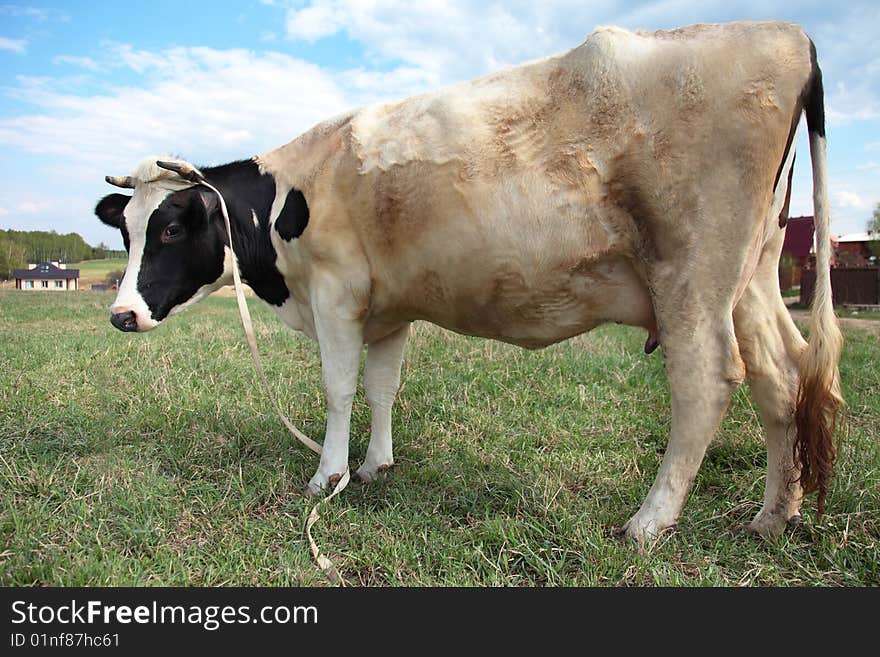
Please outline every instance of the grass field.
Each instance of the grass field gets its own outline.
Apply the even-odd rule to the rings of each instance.
[[[769,543],[731,530],[756,514],[763,494],[765,453],[755,409],[745,387],[735,395],[728,418],[711,446],[677,530],[644,554],[612,534],[638,507],[651,484],[665,448],[670,419],[661,355],[642,354],[643,332],[611,326],[537,353],[458,336],[418,323],[410,342],[394,421],[396,469],[372,486],[353,484],[327,508],[313,533],[351,585],[880,585],[880,345],[875,335],[849,331],[841,371],[850,413],[842,456],[824,517],[818,522],[807,501],[803,526]],[[243,341],[233,299],[211,298],[147,336],[118,333],[108,325],[109,293],[27,295],[0,291],[0,585],[323,585],[324,581],[313,565],[302,528],[312,502],[300,493],[317,465],[314,456],[288,436],[261,391]],[[261,302],[250,302],[269,376],[298,425],[320,440],[325,420],[317,346],[284,328]],[[360,393],[353,416],[352,463],[357,466],[368,441],[369,413]]]
[[[844,317],[864,319],[875,320],[880,320],[880,312],[874,311],[841,311],[837,313],[839,317]]]
[[[102,283],[106,282],[107,274],[112,271],[119,270],[124,271],[126,267],[127,263],[126,259],[120,258],[113,258],[111,259],[103,259],[84,261],[75,264],[71,264],[67,267],[80,270],[80,289],[87,290],[89,285],[96,283]]]
[[[872,310],[864,311],[866,310],[856,310],[846,307],[842,307],[840,308],[835,308],[835,314],[840,318],[847,318],[871,320],[880,320],[880,312]],[[799,303],[795,303],[788,306],[790,310],[801,311],[809,311],[809,307]]]

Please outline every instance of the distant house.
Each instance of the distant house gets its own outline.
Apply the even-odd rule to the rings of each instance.
[[[66,269],[67,266],[56,261],[34,264],[30,264],[28,269],[16,269],[13,273],[17,289],[30,290],[69,291],[78,289],[79,269]]]
[[[863,232],[840,235],[836,240],[836,249],[838,266],[856,268],[876,266],[878,261],[877,257],[880,253],[880,233]]]
[[[871,307],[880,305],[880,269],[877,255],[880,244],[880,234],[867,232],[846,234],[832,239],[834,251],[831,274],[832,295],[835,306],[844,305]],[[803,272],[802,277],[800,302],[805,305],[810,301],[815,283],[814,265]]]
[[[802,270],[810,261],[811,250],[813,246],[814,226],[813,216],[791,217],[787,221],[780,265],[780,285],[783,290],[800,285]]]

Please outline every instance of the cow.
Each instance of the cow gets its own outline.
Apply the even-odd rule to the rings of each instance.
[[[766,430],[767,466],[764,502],[748,529],[772,537],[799,519],[803,496],[816,490],[821,514],[835,459],[834,428],[843,405],[837,368],[843,341],[831,306],[829,217],[823,86],[815,46],[800,26],[778,22],[739,22],[648,32],[599,27],[579,46],[567,52],[398,102],[368,106],[321,123],[285,145],[250,159],[200,169],[180,158],[148,157],[127,177],[106,177],[134,194],[110,194],[95,207],[101,221],[121,231],[129,262],[111,312],[111,324],[122,331],[146,332],[230,282],[233,258],[252,289],[287,325],[319,343],[327,412],[323,454],[307,489],[317,494],[334,484],[348,467],[350,419],[362,350],[366,344],[365,390],[372,416],[370,441],[357,475],[368,482],[393,465],[391,418],[409,326],[420,319],[456,332],[539,349],[611,322],[644,328],[648,335],[646,350],[661,345],[671,393],[671,426],[667,450],[646,499],[622,530],[641,543],[674,527],[733,392],[747,378]],[[781,211],[789,189],[798,125],[804,112],[809,133],[817,241],[817,279],[809,344],[804,341],[783,303],[776,273],[784,234]],[[226,235],[216,192],[179,172],[191,168],[221,193],[230,211],[233,251]]]

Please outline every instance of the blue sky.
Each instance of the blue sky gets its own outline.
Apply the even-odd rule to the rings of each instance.
[[[206,166],[265,152],[292,139],[318,121],[362,104],[399,98],[571,48],[581,42],[596,25],[614,24],[629,28],[659,29],[690,23],[750,19],[783,19],[801,23],[816,43],[826,80],[833,233],[863,231],[880,194],[880,2],[682,1],[641,2],[565,0],[499,2],[364,0],[163,2],[51,2],[11,4],[0,2],[0,228],[78,231],[93,245],[101,241],[121,249],[119,234],[99,224],[92,213],[96,201],[111,190],[102,176],[127,174],[144,155],[172,153]],[[791,213],[812,214],[811,187],[806,141],[801,134]]]

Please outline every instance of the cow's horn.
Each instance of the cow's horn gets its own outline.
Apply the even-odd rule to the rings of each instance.
[[[135,184],[133,178],[130,176],[111,176],[107,175],[109,176],[105,176],[105,181],[110,184],[118,187],[131,189],[135,188]]]
[[[200,173],[191,166],[187,164],[167,161],[157,161],[156,164],[161,168],[175,172],[182,178],[191,182],[196,183],[200,182],[203,178]]]

